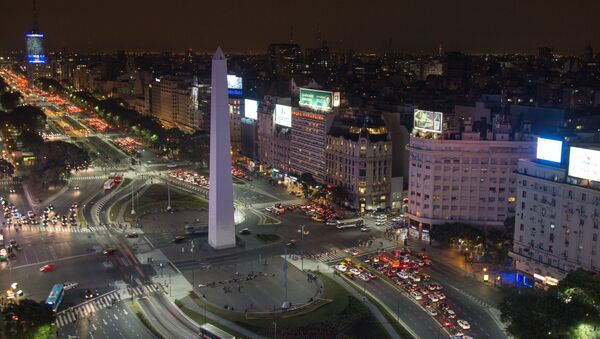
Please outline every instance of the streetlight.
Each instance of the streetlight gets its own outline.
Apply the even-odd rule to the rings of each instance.
[[[305,225],[300,225],[301,237],[301,270],[304,271],[303,268],[303,255],[304,237],[304,231]]]
[[[131,206],[132,204],[131,213],[133,215],[135,214],[134,205],[134,190],[133,186],[134,186],[132,182],[131,189]]]

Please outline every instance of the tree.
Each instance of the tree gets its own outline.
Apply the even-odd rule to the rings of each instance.
[[[20,93],[16,92],[6,92],[1,95],[0,96],[0,107],[2,107],[6,112],[11,111],[17,107],[21,102],[22,101],[22,97]]]
[[[430,233],[431,239],[442,243],[451,244],[456,244],[460,240],[467,245],[470,246],[482,244],[484,239],[484,233],[479,229],[467,224],[461,223],[446,223],[444,224],[436,225],[432,228]]]
[[[70,170],[74,169],[76,170],[87,167],[89,163],[89,156],[87,152],[76,145],[61,141],[44,142],[40,148],[35,167],[33,172],[35,176],[43,179],[43,186],[57,181],[62,177],[67,176]]]
[[[4,177],[12,177],[14,173],[15,167],[14,169],[14,165],[7,160],[2,158],[0,158],[0,174]]]
[[[43,127],[46,121],[46,116],[43,111],[39,108],[34,106],[26,105],[24,106],[20,106],[15,108],[7,114],[3,116],[3,122],[13,125],[16,128],[20,130],[35,130],[41,127]]]
[[[500,306],[503,321],[508,323],[507,329],[510,334],[517,338],[595,338],[600,337],[600,329],[596,330],[600,325],[600,278],[592,272],[577,270],[569,273],[557,286],[550,287],[546,290],[540,289],[517,289],[510,292],[504,299]],[[589,325],[589,331],[584,334],[579,333],[582,325]]]
[[[43,138],[37,132],[28,129],[21,132],[19,138],[24,148],[31,151],[33,153],[37,155],[44,142]]]

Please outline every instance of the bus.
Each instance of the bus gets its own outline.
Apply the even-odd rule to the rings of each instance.
[[[111,178],[112,179],[108,179],[104,184],[104,190],[109,190],[113,188],[115,184],[115,180]]]
[[[356,228],[363,227],[364,225],[364,220],[360,218],[354,218],[356,219],[352,219],[338,220],[337,223],[336,228],[340,229],[347,228]]]
[[[54,312],[56,312],[64,296],[64,286],[62,283],[58,283],[53,286],[53,287],[47,299],[46,300],[46,304],[51,307]]]
[[[235,336],[209,323],[205,323],[199,327],[199,338],[208,339],[236,339]]]

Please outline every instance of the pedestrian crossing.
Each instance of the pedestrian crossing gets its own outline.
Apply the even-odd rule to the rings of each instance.
[[[93,180],[97,180],[101,179],[105,180],[109,177],[106,175],[97,175],[95,176],[74,176],[70,178],[70,181],[80,181]]]
[[[99,226],[91,226],[87,227],[73,226],[59,226],[61,225],[53,226],[47,226],[47,227],[35,225],[23,225],[19,228],[24,231],[38,231],[50,233],[91,233],[104,232],[109,231],[107,227],[103,225]]]
[[[70,308],[62,311],[57,314],[55,323],[58,328],[65,326],[78,320],[89,316],[104,308],[111,306],[113,302],[120,300],[120,294],[116,291],[113,292]]]
[[[142,285],[128,288],[128,291],[132,297],[138,297],[143,296],[147,294],[153,293],[157,293],[163,292],[163,288],[160,284],[156,283],[152,283],[154,284],[146,285]]]

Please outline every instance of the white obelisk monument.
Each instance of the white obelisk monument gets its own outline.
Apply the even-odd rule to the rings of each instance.
[[[211,92],[210,146],[209,201],[209,222],[208,243],[215,249],[222,249],[235,247],[236,243],[234,218],[233,189],[231,166],[230,117],[228,107],[227,61],[220,47],[216,51],[212,59]]]

